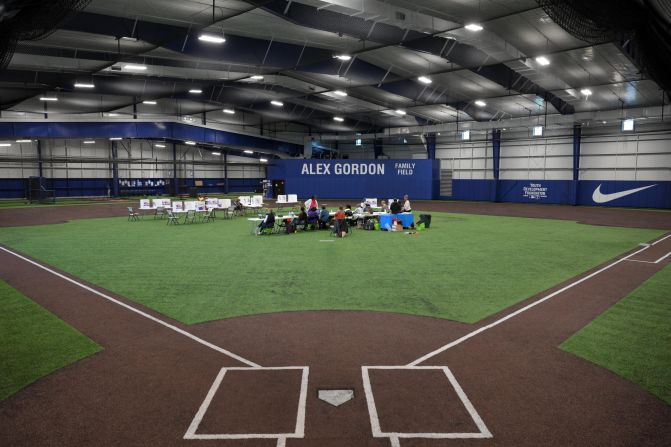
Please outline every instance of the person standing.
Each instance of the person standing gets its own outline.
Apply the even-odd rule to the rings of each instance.
[[[404,201],[402,209],[403,212],[412,212],[412,208],[409,200],[409,196],[407,194],[405,195],[404,196]]]

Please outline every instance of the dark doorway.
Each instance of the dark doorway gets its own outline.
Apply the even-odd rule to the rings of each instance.
[[[285,181],[283,180],[273,180],[272,184],[272,188],[273,198],[275,198],[276,199],[278,195],[284,195],[285,193]]]

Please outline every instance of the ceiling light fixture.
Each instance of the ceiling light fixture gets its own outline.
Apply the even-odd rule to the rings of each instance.
[[[396,113],[401,116],[406,115],[407,112],[406,111],[401,109],[397,109],[396,111],[395,109],[395,113]]]
[[[580,90],[580,93],[585,96],[589,96],[592,95],[592,91],[589,89],[585,88]]]
[[[486,106],[486,102],[481,100],[477,100],[473,103],[476,103],[474,104],[480,107],[484,107]]]
[[[142,71],[147,70],[147,66],[146,65],[134,64],[125,64],[123,67],[123,69],[133,71]]]
[[[92,83],[78,83],[80,82],[74,84],[75,89],[76,88],[86,88],[91,89],[95,87],[96,86]]]
[[[626,119],[622,121],[622,131],[633,131],[634,129],[634,119]]]
[[[333,120],[339,122],[344,122],[344,118],[343,117],[335,116],[334,115]]]
[[[427,84],[427,85],[432,83],[432,80],[429,78],[425,76],[421,76],[417,78],[418,81],[422,83]]]
[[[348,61],[352,59],[352,56],[351,56],[347,54],[340,54],[333,57],[342,61]]]
[[[226,40],[223,36],[219,36],[210,34],[201,34],[197,39],[204,42],[220,44],[226,42]]]
[[[532,131],[532,135],[535,136],[542,136],[543,134],[543,130],[544,130],[543,126],[534,126]]]
[[[124,40],[125,40],[137,42],[138,40],[139,39],[135,37],[123,36],[119,39]]]
[[[95,141],[93,140],[86,140],[82,142],[85,144],[95,144]]]
[[[550,60],[547,57],[543,56],[539,56],[535,58],[535,59],[537,63],[543,66],[546,66],[550,64]]]
[[[32,140],[28,139],[19,139],[21,140],[16,140],[16,143],[32,143]]]
[[[344,91],[342,90],[335,90],[333,93],[338,96],[345,97],[349,95]]]
[[[192,141],[185,141],[186,146],[187,145],[194,146],[196,145],[196,142]]]
[[[158,148],[164,148],[167,147],[163,144],[155,144],[154,146]]]
[[[254,75],[250,77],[250,79],[255,80],[260,80],[264,79],[264,76],[260,75]]]
[[[112,137],[108,139],[111,141],[117,141],[122,140],[122,137]]]
[[[235,114],[235,110],[231,109],[223,109],[223,112],[227,114]]]
[[[58,101],[58,98],[54,97],[40,97],[39,100],[42,101]]]
[[[264,158],[260,158],[259,161],[263,163],[267,162],[268,160]]]
[[[275,100],[273,100],[272,99],[271,104],[278,107],[282,107],[284,104],[283,102]]]
[[[212,153],[212,155],[220,156],[221,154],[222,153],[218,151],[214,151],[210,153]]]
[[[120,115],[117,113],[108,113],[107,116],[110,117],[117,117]]]
[[[470,130],[466,130],[461,133],[461,139],[465,141],[471,140],[470,139]]]
[[[202,92],[202,90],[200,89],[191,89],[190,88],[189,93],[194,94],[201,94]]]
[[[144,101],[141,103],[148,105],[156,105],[157,103],[156,101],[152,101],[146,100],[148,101]]]
[[[248,154],[252,154],[255,153],[251,150],[244,150],[244,153]]]
[[[0,147],[10,147],[11,145],[11,143],[0,143]]]
[[[483,28],[481,25],[473,23],[465,25],[465,28],[470,31],[475,32],[481,31]]]

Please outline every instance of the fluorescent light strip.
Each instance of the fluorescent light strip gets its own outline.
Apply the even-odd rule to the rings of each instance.
[[[223,109],[223,112],[227,114],[235,114],[235,110],[229,109]]]
[[[95,141],[93,140],[86,140],[82,142],[85,144],[95,144]]]
[[[338,96],[345,97],[349,95],[344,91],[340,90],[335,90],[333,93]]]
[[[122,137],[112,137],[108,139],[111,141],[117,141],[122,140]]]
[[[465,27],[467,30],[475,32],[481,31],[484,28],[480,25],[476,24],[472,23],[473,24],[467,24]]]
[[[396,113],[401,116],[406,115],[407,112],[406,111],[401,109],[397,109],[396,111],[395,109],[395,113]]]
[[[95,87],[95,85],[91,83],[75,83],[74,86],[76,88],[86,88],[90,89]]]
[[[348,61],[352,59],[352,58],[350,55],[346,54],[339,54],[341,55],[337,55],[334,57],[342,61]]]
[[[343,117],[335,116],[334,115],[333,120],[339,122],[343,122],[344,120],[344,118]]]
[[[9,147],[13,144],[9,143],[0,143],[0,147]]]
[[[215,151],[213,151],[212,153],[211,151],[212,155],[220,156],[221,154],[221,152]]]
[[[107,116],[110,117],[117,117],[120,115],[117,113],[108,113]]]
[[[255,80],[260,80],[264,79],[264,76],[260,75],[254,75],[250,77],[250,79]]]
[[[162,144],[155,144],[154,146],[158,148],[165,148],[166,146]]]
[[[227,40],[222,36],[218,36],[210,34],[201,34],[198,39],[204,42],[220,44],[225,42]]]
[[[590,89],[584,88],[586,89],[581,89],[580,92],[583,95],[588,96],[592,95],[592,91]]]
[[[476,103],[474,104],[480,107],[484,107],[486,106],[486,102],[481,100],[477,100],[473,103]]]
[[[284,104],[283,102],[274,100],[270,102],[272,103],[271,104],[278,107],[282,107]]]
[[[192,146],[196,145],[196,142],[192,141],[185,141],[185,144],[188,145]]]
[[[267,162],[268,160],[264,158],[260,158],[259,161],[263,163]]]
[[[146,65],[132,64],[125,64],[123,67],[123,69],[127,70],[136,71],[142,71],[147,70],[147,66]]]
[[[194,94],[201,94],[202,92],[202,90],[200,89],[191,89],[190,88],[189,93]]]
[[[251,150],[244,150],[244,153],[248,154],[252,154],[255,153]]]
[[[58,98],[54,97],[40,97],[39,100],[42,101],[58,101]]]
[[[16,140],[16,143],[32,143],[32,140],[28,139],[23,139],[19,140]]]
[[[425,76],[421,76],[417,78],[419,82],[426,84],[428,84],[427,85],[432,83],[432,80],[429,78]]]
[[[536,62],[543,66],[546,66],[550,64],[549,58],[548,60],[547,57],[543,56],[539,56],[535,58]]]
[[[144,101],[141,103],[148,105],[155,105],[158,103],[155,101]]]

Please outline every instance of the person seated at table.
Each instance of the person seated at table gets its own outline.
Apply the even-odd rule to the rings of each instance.
[[[372,206],[367,202],[365,202],[363,208],[363,212],[367,214],[372,214],[373,212]]]
[[[319,219],[320,229],[326,229],[329,225],[330,219],[331,219],[329,211],[327,210],[325,205],[322,205],[321,210],[319,215]]]
[[[258,227],[260,232],[265,229],[270,229],[274,228],[275,220],[275,215],[272,209],[268,207],[267,212],[267,213],[264,218],[259,224]]]
[[[337,237],[344,237],[348,234],[349,226],[346,220],[347,216],[345,211],[342,206],[340,206],[334,217],[334,231]]]
[[[318,203],[314,195],[312,195],[309,199],[305,201],[304,205],[307,210],[309,210],[312,208],[318,209],[319,207]]]
[[[400,203],[397,199],[393,199],[393,201],[390,205],[390,210],[392,214],[396,214],[400,213],[402,208]]]
[[[308,210],[307,215],[307,223],[314,229],[318,225],[319,221],[319,213],[316,208],[313,207]]]
[[[364,203],[360,203],[358,207],[354,209],[351,220],[350,221],[350,225],[353,226],[358,225],[361,220],[363,220],[362,216],[364,213]]]
[[[299,225],[303,225],[303,230],[307,230],[307,225],[308,217],[304,207],[301,207],[300,211],[298,215],[294,221],[295,228],[297,229]]]
[[[382,200],[380,204],[380,212],[384,213],[388,213],[389,211],[389,207],[386,202],[387,201]]]
[[[242,212],[243,210],[243,206],[239,199],[234,199],[233,201],[233,205],[234,211]]]
[[[412,208],[409,200],[409,196],[408,195],[404,195],[404,201],[402,209],[403,212],[412,212]]]
[[[345,207],[344,212],[346,217],[351,217],[353,214],[351,207],[351,205],[347,204]],[[340,208],[342,208],[341,206]]]

